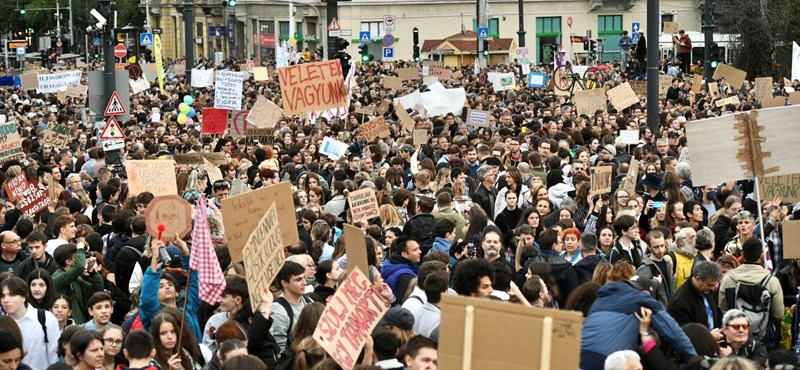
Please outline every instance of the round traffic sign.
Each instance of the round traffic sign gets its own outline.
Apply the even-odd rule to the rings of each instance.
[[[114,47],[114,56],[117,58],[124,58],[127,54],[127,49],[124,44],[119,44]]]
[[[395,39],[393,35],[391,34],[387,34],[382,38],[383,46],[387,47],[391,47],[395,42]]]

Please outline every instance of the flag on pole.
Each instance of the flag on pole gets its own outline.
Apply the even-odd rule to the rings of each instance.
[[[192,247],[190,259],[190,268],[196,271],[199,277],[199,295],[201,300],[213,305],[220,301],[223,292],[226,287],[225,278],[213,247],[205,200],[200,196],[197,205],[194,228],[192,239]]]

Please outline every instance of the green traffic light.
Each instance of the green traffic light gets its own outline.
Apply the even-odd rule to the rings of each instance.
[[[229,6],[231,7],[235,7],[236,5],[236,0],[229,0]]]
[[[362,62],[368,62],[369,60],[369,56],[367,55],[362,55]]]
[[[711,68],[717,68],[717,67],[719,63],[718,61],[712,61],[710,65],[711,65]]]
[[[489,51],[488,50],[484,50],[483,52],[484,56],[488,56],[489,55]]]

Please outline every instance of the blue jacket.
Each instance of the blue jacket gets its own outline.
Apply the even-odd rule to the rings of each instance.
[[[412,264],[407,259],[393,255],[390,258],[385,260],[381,270],[381,274],[386,283],[392,290],[396,297],[405,295],[405,292],[398,292],[398,284],[399,278],[403,275],[411,275],[411,279],[417,277],[418,265]]]
[[[452,246],[452,242],[451,242],[445,238],[440,237],[436,237],[433,243],[431,251],[439,251],[444,252],[449,254],[451,246]]]
[[[141,291],[140,309],[139,314],[141,321],[146,330],[150,332],[152,319],[158,314],[161,308],[161,303],[158,299],[158,292],[163,268],[153,272],[149,265],[144,273],[142,282]],[[185,315],[187,323],[197,338],[204,338],[197,317],[197,313],[201,303],[199,295],[199,280],[197,271],[193,271],[192,278],[188,287],[185,299],[188,299]],[[189,257],[185,255],[182,259],[182,266],[187,272],[189,269]],[[179,309],[183,308],[179,305]]]
[[[598,297],[588,314],[583,326],[581,343],[580,368],[584,370],[602,370],[606,357],[612,353],[621,350],[634,350],[638,347],[639,331],[639,323],[634,314],[640,312],[640,307],[647,307],[653,311],[652,325],[651,329],[658,333],[661,339],[676,349],[685,361],[694,358],[697,354],[691,342],[677,323],[657,300],[635,287],[629,282],[609,282],[600,289]]]

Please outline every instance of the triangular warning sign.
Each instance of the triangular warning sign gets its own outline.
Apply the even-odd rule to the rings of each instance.
[[[327,28],[327,30],[333,31],[337,31],[341,30],[339,23],[336,17],[332,17],[332,19]]]
[[[127,113],[127,110],[121,101],[120,97],[116,91],[114,91],[111,98],[108,103],[104,113],[105,116],[123,115]]]
[[[123,131],[119,125],[115,117],[111,116],[108,120],[105,127],[101,133],[99,137],[102,140],[121,139],[125,139],[126,137]]]

